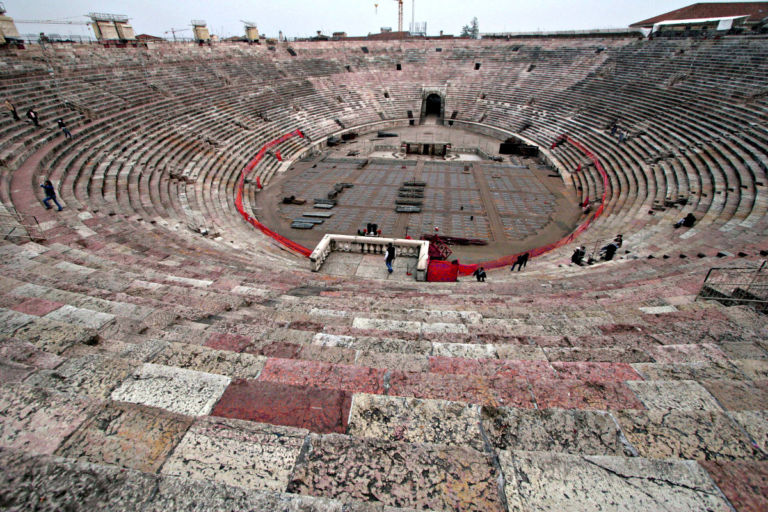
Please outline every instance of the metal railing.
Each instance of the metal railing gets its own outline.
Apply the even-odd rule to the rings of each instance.
[[[34,216],[20,214],[11,210],[8,212],[0,212],[0,234],[3,240],[18,241],[24,241],[28,240],[37,242],[44,241],[45,238],[36,217]]]
[[[763,261],[759,267],[713,267],[708,271],[701,289],[695,299],[710,300],[716,300],[726,305],[732,305],[749,304],[754,305],[761,310],[768,310],[768,269],[766,269],[766,261]]]

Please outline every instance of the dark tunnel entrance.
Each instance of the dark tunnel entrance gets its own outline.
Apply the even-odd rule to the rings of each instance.
[[[421,124],[442,124],[444,105],[444,100],[439,94],[433,93],[427,96],[423,101],[422,109]]]

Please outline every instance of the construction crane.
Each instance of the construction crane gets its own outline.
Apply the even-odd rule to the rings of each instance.
[[[183,32],[192,30],[190,29],[178,29],[172,28],[169,30],[164,32],[164,34],[166,34],[171,33],[173,37],[174,42],[176,42],[176,33],[179,32]]]

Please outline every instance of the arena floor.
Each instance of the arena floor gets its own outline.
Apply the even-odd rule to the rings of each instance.
[[[574,194],[551,169],[533,159],[505,156],[503,163],[479,158],[474,154],[451,155],[447,158],[416,155],[403,155],[395,150],[382,151],[383,144],[397,149],[401,140],[450,142],[454,148],[477,148],[488,154],[497,155],[499,141],[453,128],[434,126],[420,126],[392,130],[400,135],[396,138],[378,139],[375,132],[328,150],[321,155],[298,163],[270,183],[259,196],[259,207],[266,226],[312,249],[325,233],[354,235],[369,223],[377,223],[384,236],[401,238],[407,235],[417,238],[438,228],[442,235],[488,241],[487,246],[453,246],[454,256],[468,263],[485,260],[555,241],[574,229],[579,219],[579,211]],[[425,181],[423,206],[421,213],[395,213],[395,204],[399,188],[409,180]],[[354,184],[339,194],[337,207],[329,210],[313,209],[313,198],[324,198],[337,182]],[[290,222],[309,212],[327,212],[333,215],[310,230],[291,229]],[[305,205],[282,204],[280,198],[293,195],[307,201]],[[389,158],[360,156],[370,154],[391,156]]]

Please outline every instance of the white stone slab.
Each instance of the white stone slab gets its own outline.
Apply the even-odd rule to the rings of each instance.
[[[337,317],[345,317],[350,314],[346,311],[330,309],[312,308],[309,312],[309,314],[314,316]]]
[[[668,306],[639,307],[639,309],[644,313],[649,314],[660,314],[673,313],[679,310],[675,307],[670,305]]]
[[[426,333],[468,333],[468,329],[465,324],[442,323],[422,323],[421,332]]]
[[[417,333],[421,332],[421,322],[375,319],[358,317],[353,319],[353,327],[358,329],[369,330],[395,331],[412,332]]]
[[[112,392],[111,399],[162,408],[178,413],[195,416],[208,415],[232,379],[225,376],[153,364],[145,363]]]
[[[53,266],[55,268],[67,272],[75,273],[83,275],[87,275],[95,272],[95,269],[90,268],[75,264],[66,261],[62,261]]]
[[[191,427],[162,468],[160,473],[208,481],[214,481],[241,488],[280,491],[286,490],[291,473],[308,431],[299,429],[221,418],[209,417],[200,419]]]
[[[731,510],[704,470],[693,461],[661,460],[607,456],[582,456],[548,452],[500,451],[500,461],[506,480],[505,490],[510,511],[518,512],[543,511],[560,512],[609,511],[724,511]]]
[[[102,327],[115,318],[115,315],[95,311],[87,309],[79,308],[69,305],[65,305],[43,316],[45,318],[61,322],[73,324],[91,328],[98,329]]]
[[[165,278],[169,281],[187,285],[198,288],[206,288],[212,285],[214,281],[206,280],[202,280],[190,278],[181,277],[177,276],[168,276]]]
[[[490,344],[474,344],[450,343],[432,342],[432,355],[437,356],[467,358],[474,359],[495,359],[497,356],[495,346]]]
[[[351,336],[337,335],[318,333],[313,338],[312,343],[316,345],[331,347],[351,347],[355,342],[356,338]]]

